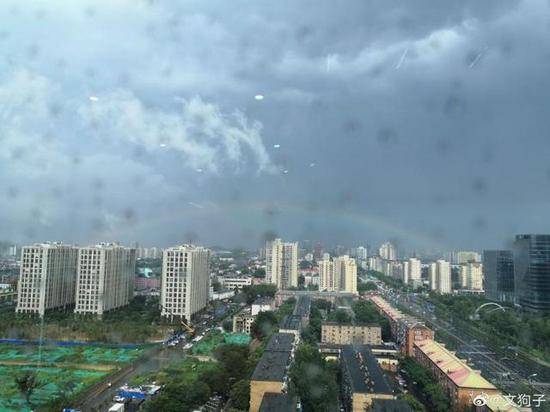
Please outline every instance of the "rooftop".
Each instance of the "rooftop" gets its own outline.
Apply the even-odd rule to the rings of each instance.
[[[344,345],[341,354],[342,360],[350,378],[353,393],[366,393],[389,394],[393,393],[379,365],[377,360],[370,351],[367,346],[360,346]]]
[[[425,355],[444,373],[448,376],[451,381],[459,387],[466,388],[496,390],[496,387],[480,375],[480,373],[472,369],[465,361],[458,358],[454,353],[450,351],[441,344],[431,339],[424,340],[415,342],[415,349],[421,351]]]
[[[329,326],[344,326],[365,327],[379,327],[380,329],[380,325],[376,324],[362,323],[341,323],[333,321],[322,321],[322,326],[326,325]]]
[[[256,381],[271,381],[282,382],[286,374],[286,369],[290,362],[290,352],[284,351],[266,351],[261,358],[256,367],[252,376],[251,380]]]
[[[264,394],[260,407],[260,412],[270,412],[291,411],[295,411],[297,402],[295,397],[288,394],[278,393],[272,393],[268,392]]]
[[[258,297],[253,303],[253,305],[269,305],[273,304],[273,298],[267,297]]]
[[[374,412],[412,412],[411,407],[406,402],[401,400],[381,399],[373,399],[372,405],[370,410]]]

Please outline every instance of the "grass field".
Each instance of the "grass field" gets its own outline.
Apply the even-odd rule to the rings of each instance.
[[[0,407],[0,411],[31,411],[16,385],[15,378],[28,371],[35,372],[40,383],[38,388],[32,396],[31,401],[34,408],[38,408],[59,397],[71,397],[141,355],[143,349],[132,349],[101,346],[86,346],[64,347],[51,346],[40,348],[36,345],[22,345],[0,344]]]

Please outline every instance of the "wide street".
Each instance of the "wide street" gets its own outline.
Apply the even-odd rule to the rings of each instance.
[[[550,368],[533,360],[514,348],[491,345],[490,341],[481,331],[460,323],[453,318],[443,319],[439,317],[431,310],[426,302],[420,299],[413,299],[411,294],[386,288],[382,292],[386,299],[399,308],[404,308],[422,320],[439,335],[438,339],[454,344],[458,356],[469,361],[472,366],[481,371],[483,376],[508,393],[514,395],[525,393],[526,388],[530,388],[532,394],[544,394],[546,399],[550,398]]]

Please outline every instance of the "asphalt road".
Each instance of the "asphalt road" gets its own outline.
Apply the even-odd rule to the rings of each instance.
[[[457,355],[463,359],[468,359],[470,364],[481,371],[483,376],[496,385],[511,394],[525,393],[525,386],[530,387],[533,394],[545,394],[547,399],[550,397],[550,368],[534,361],[516,350],[495,346],[483,342],[488,340],[480,332],[470,328],[466,331],[464,325],[458,325],[458,321],[452,324],[449,319],[440,319],[428,310],[427,305],[421,301],[413,302],[403,293],[399,293],[398,297],[385,294],[388,300],[407,308],[434,330],[443,332],[458,345]],[[531,376],[536,373],[536,377]]]

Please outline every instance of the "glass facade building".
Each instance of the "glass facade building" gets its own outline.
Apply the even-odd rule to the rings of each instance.
[[[526,235],[517,235],[514,244],[514,280],[516,296],[516,301],[527,311],[538,313],[550,313],[550,235],[538,235],[528,234]]]
[[[483,253],[483,286],[486,298],[493,301],[502,302],[514,302],[514,269],[513,252],[510,250],[485,250]]]

